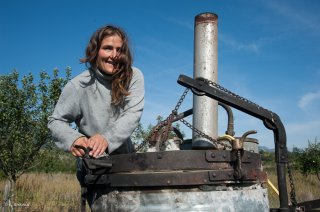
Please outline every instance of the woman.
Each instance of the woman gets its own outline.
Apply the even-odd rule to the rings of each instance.
[[[58,142],[59,146],[69,150],[75,157],[84,157],[85,151],[74,147],[78,145],[93,149],[88,153],[93,157],[97,157],[105,153],[109,154],[128,153],[133,151],[133,147],[130,136],[138,124],[142,114],[144,103],[144,81],[142,73],[136,68],[132,67],[132,56],[128,44],[128,40],[124,31],[117,27],[108,25],[97,30],[92,36],[86,49],[86,57],[80,60],[87,65],[88,69],[70,81],[64,88],[52,114],[49,118],[48,126],[51,131],[53,136]],[[77,130],[72,127],[70,123],[76,123]]]

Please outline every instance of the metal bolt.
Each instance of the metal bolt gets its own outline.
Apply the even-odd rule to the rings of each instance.
[[[213,152],[211,155],[212,158],[215,158],[215,154]]]
[[[172,182],[169,180],[168,179],[167,184],[170,184]]]
[[[211,174],[213,175],[211,176],[216,177],[216,174],[214,173]]]

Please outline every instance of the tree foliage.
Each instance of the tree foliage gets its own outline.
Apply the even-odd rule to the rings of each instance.
[[[309,140],[308,146],[306,149],[302,150],[296,150],[298,153],[296,157],[297,159],[298,166],[301,172],[306,175],[311,174],[317,174],[319,181],[320,179],[320,144],[316,138],[314,142],[310,142]]]
[[[69,152],[63,150],[54,145],[53,144],[51,148],[43,148],[40,150],[40,154],[35,161],[36,166],[32,167],[28,172],[35,172],[56,173],[76,173],[76,164],[75,157]]]
[[[260,149],[259,152],[261,156],[261,160],[262,160],[264,165],[267,165],[272,166],[275,162],[275,154],[274,152],[266,151],[262,149]]]
[[[58,76],[59,72],[57,68],[53,72],[52,78],[43,70],[40,74],[40,79],[37,85],[34,81],[34,76],[30,74],[19,80],[19,73],[16,71],[7,75],[0,76],[0,137],[0,168],[8,179],[13,183],[27,170],[33,166],[36,158],[41,155],[41,148],[50,146],[52,140],[47,125],[48,116],[52,114],[55,105],[63,88],[70,77],[71,73],[71,69],[67,67],[65,79]]]
[[[131,136],[131,140],[132,140],[135,146],[138,146],[143,142],[148,140],[150,135],[152,132],[152,131],[156,126],[149,124],[147,128],[145,129],[140,122],[138,126],[135,130]],[[179,123],[175,123],[171,126],[177,129],[181,134],[183,138],[185,137],[185,133],[181,130]],[[160,124],[164,120],[162,116],[158,115],[156,119],[157,123],[158,124]],[[172,131],[170,131],[168,137],[168,139],[172,139],[173,137],[178,136]],[[146,151],[146,148],[148,148],[148,146],[144,146],[142,152]]]

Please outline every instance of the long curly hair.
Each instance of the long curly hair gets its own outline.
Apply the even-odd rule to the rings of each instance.
[[[129,85],[131,81],[133,73],[132,68],[133,58],[129,47],[129,43],[128,38],[125,32],[121,28],[114,26],[110,25],[106,25],[97,30],[92,36],[86,48],[86,57],[79,60],[87,65],[91,69],[97,69],[97,59],[99,50],[101,46],[102,40],[106,37],[117,35],[123,40],[123,44],[120,50],[120,55],[118,59],[118,68],[117,72],[112,75],[112,87],[111,91],[112,95],[112,105],[118,105],[123,103],[125,96],[127,96],[131,93],[127,90],[129,89]]]

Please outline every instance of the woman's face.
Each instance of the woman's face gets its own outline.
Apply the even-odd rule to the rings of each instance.
[[[119,58],[120,54],[120,50],[123,44],[123,40],[118,35],[114,35],[112,36],[106,37],[102,40],[100,49],[99,50],[97,59],[97,63],[99,70],[107,74],[112,74],[116,72],[118,67],[117,60]]]

